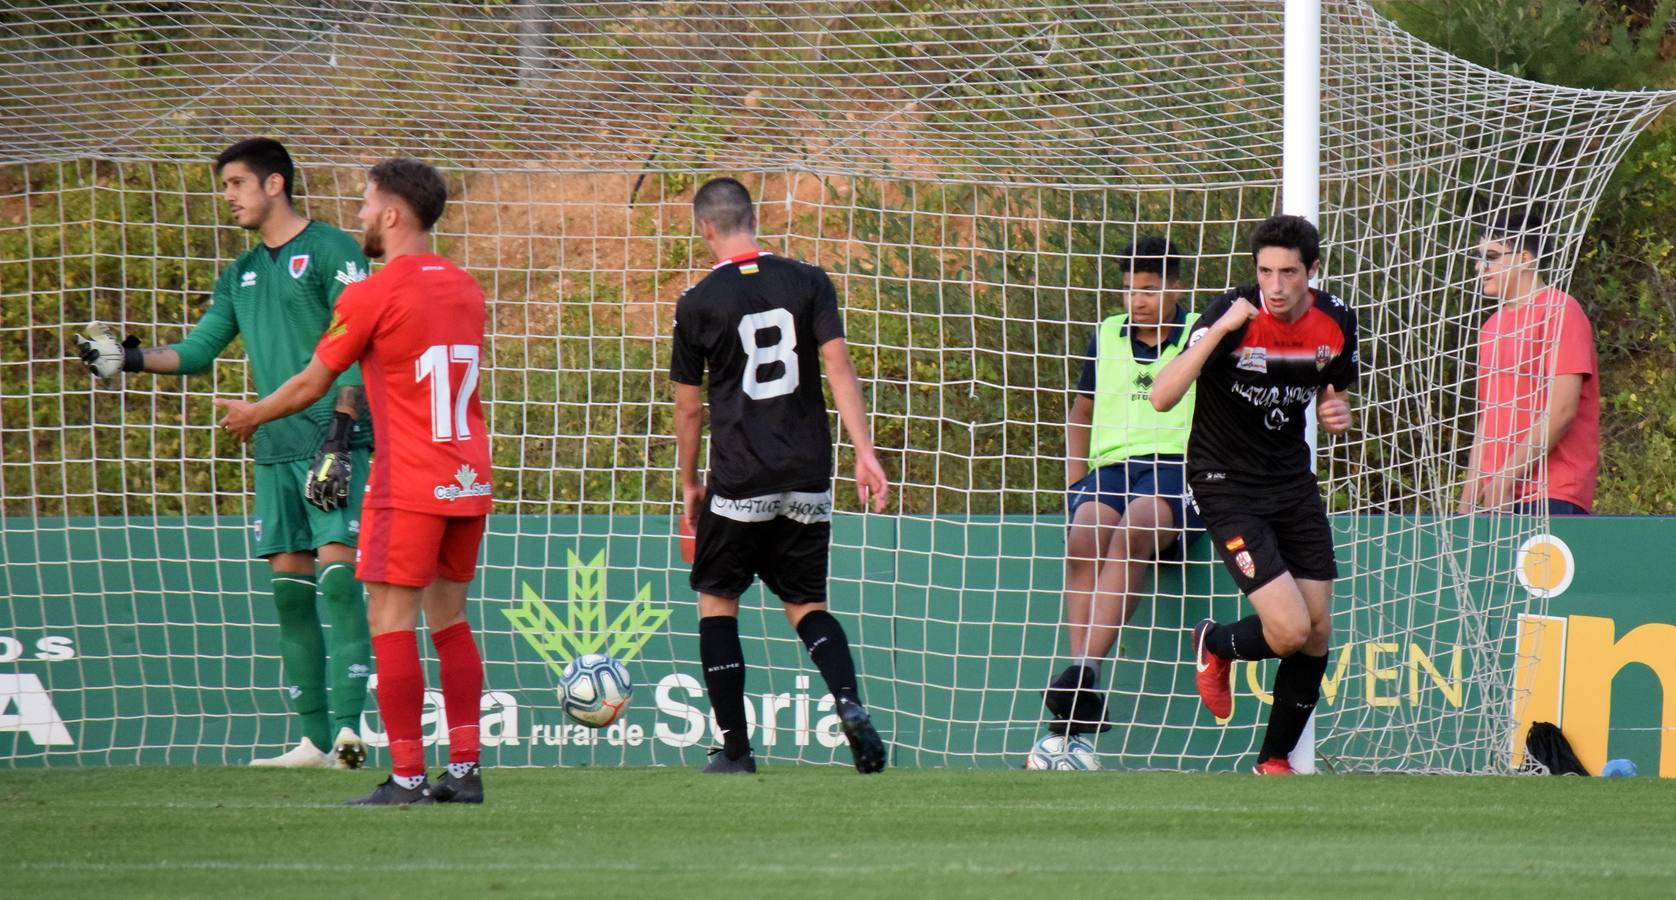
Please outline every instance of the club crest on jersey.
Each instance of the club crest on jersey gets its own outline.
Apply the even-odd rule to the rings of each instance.
[[[1318,345],[1315,355],[1315,365],[1318,371],[1323,370],[1332,357],[1331,348],[1327,345]]]
[[[293,279],[299,279],[307,270],[310,258],[309,254],[300,254],[290,257],[288,271]]]
[[[1266,348],[1260,347],[1246,347],[1240,349],[1238,359],[1236,363],[1236,368],[1247,371],[1266,374],[1267,370],[1266,357]]]
[[[456,484],[438,485],[434,490],[434,496],[438,499],[450,501],[463,497],[489,496],[492,492],[492,484],[485,482],[476,482],[477,473],[469,464],[462,464],[455,474]]]
[[[1248,578],[1255,578],[1256,569],[1249,550],[1242,550],[1235,554],[1234,561],[1242,573]]]

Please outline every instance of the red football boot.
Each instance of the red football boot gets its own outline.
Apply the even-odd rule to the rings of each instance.
[[[1191,633],[1196,659],[1196,687],[1203,703],[1217,718],[1225,719],[1231,714],[1233,702],[1230,684],[1230,662],[1211,652],[1205,645],[1205,640],[1214,622],[1206,618],[1196,625]]]

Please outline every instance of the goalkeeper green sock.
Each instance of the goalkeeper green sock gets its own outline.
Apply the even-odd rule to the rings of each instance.
[[[333,734],[345,727],[359,733],[360,719],[366,703],[368,679],[371,673],[371,641],[362,586],[355,578],[352,566],[347,563],[331,563],[320,569],[319,589],[330,625],[330,645],[328,668]]]
[[[325,647],[323,631],[315,605],[316,589],[314,578],[308,575],[275,572],[271,581],[280,628],[280,642],[284,682],[294,711],[301,721],[304,735],[324,752],[331,747],[325,683]]]

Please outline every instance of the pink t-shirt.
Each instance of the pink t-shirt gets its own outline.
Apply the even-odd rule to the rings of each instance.
[[[1477,388],[1480,406],[1479,436],[1482,442],[1481,470],[1487,473],[1498,471],[1521,442],[1545,438],[1527,433],[1547,408],[1549,380],[1558,375],[1581,374],[1583,378],[1577,413],[1567,430],[1546,456],[1547,498],[1568,501],[1588,510],[1592,508],[1599,462],[1599,391],[1596,353],[1591,326],[1577,301],[1565,293],[1548,287],[1520,307],[1503,306],[1486,320],[1479,334]],[[1532,467],[1516,489],[1516,501],[1539,500],[1540,465]]]

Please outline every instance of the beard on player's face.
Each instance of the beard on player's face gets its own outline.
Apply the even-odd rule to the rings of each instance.
[[[270,215],[275,204],[274,200],[266,195],[259,187],[242,189],[228,199],[237,223],[241,228],[252,231],[259,230]]]
[[[383,237],[383,228],[379,218],[373,218],[367,225],[363,234],[362,243],[363,252],[370,259],[382,258],[385,251]]]
[[[357,216],[363,228],[362,249],[369,259],[382,258],[385,252],[383,220],[387,205],[386,199],[377,191],[375,182],[369,179],[363,193],[363,205]]]
[[[223,196],[239,227],[253,231],[260,230],[282,203],[289,203],[283,192],[283,180],[277,175],[261,176],[246,163],[236,160],[226,164],[219,172],[224,187]],[[274,192],[269,191],[270,182]]]

